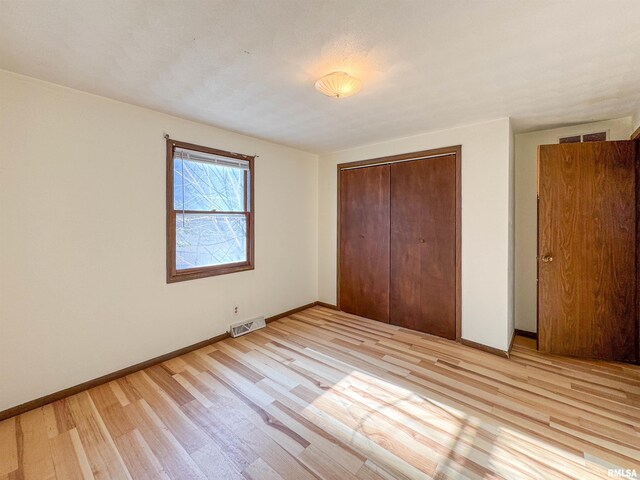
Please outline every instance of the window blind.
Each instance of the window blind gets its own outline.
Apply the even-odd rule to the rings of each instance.
[[[249,171],[249,161],[231,158],[213,154],[176,147],[174,150],[174,160],[185,160],[189,161],[214,164],[226,167],[239,169]]]

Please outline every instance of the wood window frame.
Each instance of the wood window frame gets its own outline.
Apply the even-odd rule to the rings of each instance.
[[[170,283],[227,274],[254,269],[255,235],[255,223],[254,192],[255,188],[254,163],[255,157],[175,140],[167,138],[166,145],[166,282]],[[245,170],[245,212],[232,212],[246,216],[247,233],[246,237],[247,247],[247,261],[211,266],[197,267],[179,270],[176,267],[176,219],[179,212],[174,209],[174,152],[176,148],[181,148],[245,161],[249,163],[248,178]],[[212,215],[229,213],[231,212],[213,212]]]
[[[461,342],[462,302],[462,274],[461,270],[462,230],[462,186],[461,182],[462,170],[462,145],[456,145],[448,147],[426,150],[370,159],[337,164],[337,211],[336,278],[336,301],[338,309],[340,309],[340,253],[341,231],[340,215],[341,207],[340,177],[341,171],[345,169],[395,163],[448,155],[455,155],[455,184],[456,188],[455,195],[455,266],[456,276],[455,299],[455,321],[456,327],[455,342]]]

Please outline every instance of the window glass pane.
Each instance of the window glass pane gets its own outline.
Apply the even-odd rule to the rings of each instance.
[[[244,211],[244,170],[236,168],[208,163],[185,160],[175,157],[174,162],[174,210],[221,211]]]
[[[580,143],[581,139],[580,135],[576,136],[573,136],[560,138],[559,141],[560,144],[569,143]]]
[[[177,213],[176,218],[176,269],[180,270],[197,267],[212,266],[247,261],[246,240],[246,217],[242,215],[216,215],[184,214]]]
[[[606,132],[600,132],[598,133],[586,134],[582,136],[583,143],[584,142],[597,142],[606,141]]]

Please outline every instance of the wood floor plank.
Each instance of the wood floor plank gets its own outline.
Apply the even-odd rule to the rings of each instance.
[[[3,422],[0,422],[0,451],[3,455],[0,455],[0,475],[6,475],[18,469],[18,458],[16,428],[16,418],[11,418]]]
[[[210,409],[203,406],[198,402],[192,402],[181,407],[187,416],[212,438],[216,444],[228,460],[229,464],[235,467],[238,472],[242,472],[251,464],[259,458],[259,454],[252,449],[240,438],[239,433],[230,428],[223,422],[219,422],[216,416],[212,413],[216,408],[217,401],[212,401],[212,406]],[[194,454],[196,459],[198,450]]]
[[[120,453],[106,427],[103,420],[94,405],[89,392],[83,392],[69,398],[68,407],[74,422],[77,426],[77,431],[92,468],[95,479],[125,478],[132,479],[125,466]]]
[[[201,470],[206,476],[208,480],[240,480],[244,477],[234,467],[228,458],[217,444],[213,442],[190,454]]]
[[[183,413],[179,408],[181,400],[176,398],[175,389],[179,388],[187,392],[174,379],[171,387],[174,392],[170,393],[166,391],[143,371],[131,375],[131,383],[135,388],[144,398],[146,402],[160,419],[162,424],[172,432],[172,434],[186,451],[190,453],[198,449],[209,440],[205,436]],[[189,394],[191,401],[195,399]]]
[[[20,416],[16,423],[16,434],[18,449],[18,456],[19,472],[24,480],[37,479],[51,479],[56,478],[54,465],[52,460],[49,442],[43,412],[41,408],[27,412]]]
[[[124,461],[128,470],[134,479],[148,480],[161,479],[169,479],[161,464],[154,455],[151,449],[142,436],[139,430],[134,429],[117,437],[115,442],[122,455]]]
[[[76,454],[74,443],[71,436],[71,431],[68,431],[49,439],[50,449],[55,470],[55,474],[57,478],[66,478],[70,480],[80,479],[81,480],[85,478],[85,473]],[[94,478],[92,474],[90,478]]]
[[[509,360],[446,340],[317,306],[271,323],[265,328],[236,339],[230,338],[0,423],[0,480],[97,478],[174,479],[340,479],[383,480],[480,478],[595,480],[609,477],[608,468],[640,469],[640,366],[577,359],[539,353],[530,339],[516,338]]]
[[[68,431],[74,448],[75,454],[83,474],[83,477],[88,480],[95,478],[87,454],[86,450],[85,450],[77,430],[75,428],[69,431]]]
[[[273,438],[260,429],[258,425],[246,417],[246,410],[242,413],[237,410],[234,400],[219,396],[215,400],[213,407],[205,411],[198,407],[197,416],[201,418],[208,418],[211,424],[222,425],[235,436],[239,439],[243,448],[255,453],[260,458],[285,479],[290,478],[309,480],[316,478],[301,463]],[[257,460],[253,460],[249,465],[253,464]],[[243,468],[244,472],[249,466]]]
[[[262,458],[258,458],[257,460],[247,467],[243,473],[245,477],[249,480],[286,480],[270,467]]]
[[[125,411],[130,420],[140,432],[142,437],[159,463],[170,478],[199,479],[206,478],[197,465],[170,430],[146,401],[142,399],[125,407]]]

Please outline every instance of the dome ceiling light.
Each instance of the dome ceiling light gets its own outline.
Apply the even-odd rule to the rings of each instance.
[[[315,84],[315,88],[320,92],[325,95],[336,98],[344,98],[355,94],[360,91],[362,84],[360,80],[345,73],[346,72],[337,71],[321,77]]]

